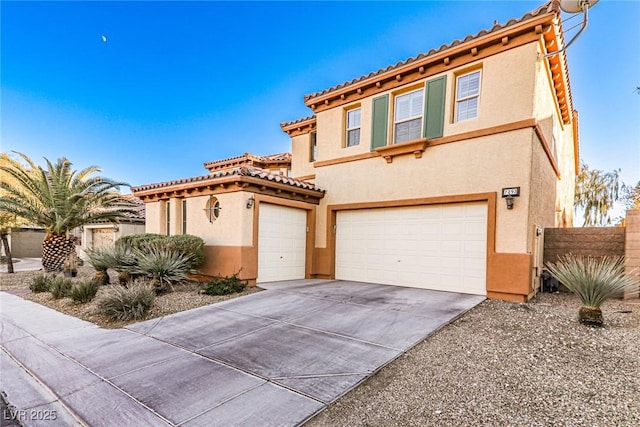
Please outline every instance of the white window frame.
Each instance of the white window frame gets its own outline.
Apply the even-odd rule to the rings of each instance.
[[[424,88],[420,88],[415,90],[408,92],[400,94],[394,96],[393,130],[393,142],[394,144],[406,142],[413,140],[422,138],[423,133],[424,119],[424,106],[425,98]],[[397,119],[398,107],[398,101],[402,98],[415,94],[420,92],[422,97],[422,101],[420,104],[419,113],[399,120]],[[397,125],[408,122],[418,120],[419,118],[420,130],[418,138],[413,139],[409,139],[405,141],[397,141]]]
[[[479,69],[456,76],[456,82],[455,117],[455,121],[458,122],[475,119],[479,116],[480,100],[479,100],[482,88],[481,86],[482,82],[482,70]],[[459,85],[460,83],[460,79],[473,75],[474,74],[478,74],[478,86],[477,93],[467,95],[460,98],[460,89]],[[476,98],[476,113],[474,117],[470,117],[459,118],[459,107],[460,103],[466,101]]]
[[[351,108],[346,111],[345,120],[345,147],[349,147],[356,146],[360,144],[361,130],[361,107],[357,107],[355,108]],[[357,123],[350,127],[349,124],[349,118],[350,114],[354,114],[358,111],[357,119]],[[350,133],[358,130],[358,135],[356,143],[350,144],[350,139],[349,137]]]

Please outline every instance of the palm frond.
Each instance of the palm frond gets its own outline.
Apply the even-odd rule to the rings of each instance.
[[[25,154],[17,153],[25,164],[12,159],[0,166],[0,170],[4,171],[13,178],[12,182],[1,182],[0,187],[3,191],[3,195],[0,199],[0,209],[24,219],[35,225],[42,226],[49,234],[62,235],[74,228],[96,221],[118,222],[135,213],[136,204],[119,195],[118,188],[129,185],[97,175],[102,170],[96,166],[90,166],[78,171],[73,170],[71,162],[65,156],[53,163],[45,157],[45,167],[38,166]]]

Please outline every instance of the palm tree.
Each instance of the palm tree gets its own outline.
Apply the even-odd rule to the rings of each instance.
[[[0,165],[0,171],[6,172],[14,180],[0,182],[2,193],[0,200],[0,212],[6,212],[45,229],[46,234],[43,244],[42,261],[45,271],[61,271],[65,261],[70,254],[75,252],[75,237],[68,234],[71,230],[91,222],[100,221],[117,222],[128,214],[133,213],[133,204],[122,197],[117,190],[121,186],[129,185],[94,175],[102,170],[94,165],[79,171],[72,170],[72,163],[65,157],[59,158],[55,164],[46,159],[46,169],[36,164],[28,157],[21,153],[16,153],[25,161],[26,165],[12,159],[6,164]]]

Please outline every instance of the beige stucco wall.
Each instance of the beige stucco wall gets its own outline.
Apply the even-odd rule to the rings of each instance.
[[[523,129],[516,131],[431,147],[424,152],[422,158],[417,159],[412,155],[397,157],[389,164],[381,157],[316,168],[316,184],[328,190],[318,209],[316,247],[326,247],[326,206],[334,204],[381,201],[490,192],[500,192],[503,187],[521,187],[521,195],[512,210],[507,210],[505,203],[500,199],[497,205],[496,252],[521,253],[527,252],[527,239],[529,196],[529,182],[531,165],[533,129]]]
[[[246,192],[234,192],[214,195],[220,200],[221,210],[220,217],[211,224],[203,210],[206,206],[209,196],[199,196],[186,198],[187,204],[187,233],[203,238],[206,245],[219,246],[252,246],[253,210],[246,208],[246,204],[251,194]],[[164,216],[164,202],[158,202],[146,203],[146,232],[164,234]],[[172,204],[178,208],[172,209],[171,222],[172,234],[181,234],[182,220],[182,199],[172,199]]]
[[[163,203],[159,201],[153,202],[145,203],[145,232],[149,233],[164,234],[164,228],[161,228],[161,220],[160,216],[163,208]]]
[[[560,178],[556,180],[554,227],[563,227],[563,222],[568,226],[573,226],[573,206],[575,186],[575,156],[573,128],[572,124],[564,124],[561,118],[559,109],[556,101],[547,61],[543,56],[539,56],[536,65],[536,73],[535,77],[536,87],[534,99],[534,116],[538,121],[551,150],[555,156],[556,162],[560,170]],[[541,46],[537,45],[538,52],[542,53]]]
[[[545,152],[535,132],[533,137],[530,172],[529,211],[527,231],[526,235],[527,245],[527,252],[532,255],[533,270],[531,274],[533,289],[539,288],[539,277],[543,264],[543,253],[544,237],[542,233],[544,228],[555,227],[556,184],[558,180]],[[536,228],[540,229],[540,235],[536,235]]]
[[[292,138],[292,153],[291,176],[295,178],[314,174],[315,170],[312,163],[309,161],[310,155],[310,135],[308,132],[307,134],[299,135]]]

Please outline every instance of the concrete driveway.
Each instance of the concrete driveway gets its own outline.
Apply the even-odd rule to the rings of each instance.
[[[131,325],[125,329],[107,330],[5,293],[0,293],[2,330],[0,336],[1,388],[7,399],[27,420],[26,425],[40,425],[32,418],[55,410],[58,425],[150,426],[167,425],[201,426],[230,425],[299,425],[428,336],[482,301],[485,297],[372,284],[338,281],[307,280],[265,284],[266,291],[233,300]]]

